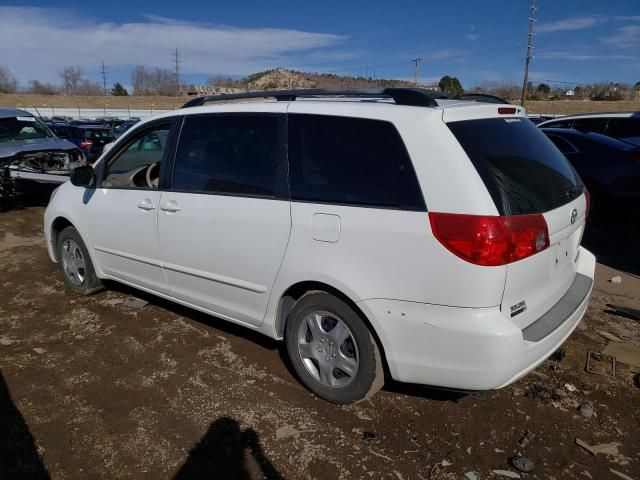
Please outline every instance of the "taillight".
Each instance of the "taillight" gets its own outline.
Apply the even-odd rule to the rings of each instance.
[[[516,108],[514,107],[499,107],[498,109],[498,113],[501,114],[515,114],[516,112]]]
[[[585,186],[584,188],[584,192],[586,201],[585,220],[587,219],[590,213],[591,203],[590,194],[587,188]]]
[[[89,149],[91,148],[93,144],[92,140],[86,140],[82,142],[81,141],[80,146],[82,148]]]
[[[549,239],[548,228],[544,217],[540,214],[508,216],[485,216],[428,212],[428,215],[432,231],[440,243],[457,256],[473,264],[488,266],[495,266],[508,264],[528,257],[544,250],[549,247]]]

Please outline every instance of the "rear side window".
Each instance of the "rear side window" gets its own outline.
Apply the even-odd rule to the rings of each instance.
[[[393,124],[383,121],[343,117],[297,114],[289,114],[289,151],[291,196],[293,200],[424,211],[425,205],[414,170],[402,139]]]
[[[591,132],[597,133],[604,134],[607,128],[608,118],[582,118],[578,119],[575,119],[573,125],[573,129],[586,133]]]
[[[610,118],[607,134],[612,137],[620,139],[631,138],[640,139],[640,117],[633,117],[629,118]]]
[[[583,187],[580,178],[564,156],[542,132],[526,119],[516,118],[493,118],[452,122],[447,124],[475,166],[493,199],[500,214],[507,215],[542,213],[563,205],[576,198],[582,193]]]
[[[189,116],[185,118],[177,150],[173,176],[172,189],[182,191],[205,192],[224,194],[251,195],[287,198],[286,165],[283,138],[280,125],[284,123],[284,117],[279,115],[242,115]]]
[[[572,122],[572,120],[562,120],[558,121],[555,121],[544,125],[543,127],[546,128],[571,128]]]

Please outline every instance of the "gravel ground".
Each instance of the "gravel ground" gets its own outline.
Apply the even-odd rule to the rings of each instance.
[[[281,344],[221,321],[152,297],[142,296],[151,303],[138,311],[127,307],[124,300],[133,292],[115,284],[93,296],[79,297],[65,291],[59,272],[47,257],[41,230],[43,207],[31,207],[0,213],[0,479],[77,478],[195,479],[316,478],[464,479],[467,472],[474,472],[479,479],[504,478],[493,470],[517,470],[508,463],[513,455],[523,455],[535,463],[532,473],[519,473],[523,479],[619,479],[609,469],[640,479],[640,391],[628,366],[618,362],[616,377],[585,373],[586,351],[602,351],[609,341],[600,332],[607,332],[635,345],[640,344],[640,323],[609,313],[608,303],[639,304],[640,286],[637,251],[638,237],[626,235],[613,245],[601,229],[586,239],[618,268],[624,265],[624,256],[629,254],[629,275],[599,264],[596,287],[584,322],[565,344],[566,356],[562,361],[547,361],[533,374],[507,388],[480,396],[455,394],[417,386],[390,384],[370,400],[351,406],[334,406],[314,397],[297,382],[285,360]],[[592,454],[575,442],[577,438],[590,445],[618,442],[605,453]],[[591,417],[581,416],[579,409],[586,402],[594,408]],[[616,284],[607,280],[619,274],[623,282]]]

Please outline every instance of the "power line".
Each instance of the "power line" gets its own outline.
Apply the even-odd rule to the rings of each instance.
[[[528,81],[528,75],[529,65],[532,59],[531,51],[533,47],[534,25],[535,21],[536,21],[535,17],[536,11],[535,0],[531,0],[531,10],[529,18],[529,25],[527,45],[527,54],[525,60],[525,67],[522,91],[521,102],[521,107],[525,105],[526,90]]]
[[[179,53],[178,48],[176,47],[174,55],[175,65],[175,69],[176,91],[176,96],[180,96],[180,66]]]
[[[418,57],[417,58],[410,60],[415,63],[415,73],[414,71],[415,85],[418,86],[419,84],[419,65],[422,60],[422,58]]]
[[[104,94],[106,97],[107,95],[106,76],[107,71],[105,65],[104,61],[102,61],[101,68],[101,74],[103,82]]]

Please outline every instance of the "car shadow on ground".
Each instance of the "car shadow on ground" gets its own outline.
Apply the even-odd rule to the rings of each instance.
[[[593,253],[599,263],[635,276],[640,276],[640,255],[638,255],[638,245],[640,245],[640,217],[631,215],[627,218],[617,218],[613,221],[595,220],[590,220],[587,225],[583,239],[582,245]]]
[[[261,446],[258,434],[252,429],[242,430],[238,422],[230,417],[222,417],[211,424],[207,432],[191,450],[185,462],[174,476],[172,480],[193,480],[221,478],[229,480],[241,480],[264,479],[275,480],[283,478],[271,462],[267,459]]]
[[[8,386],[0,372],[0,478],[15,480],[32,480],[49,479],[50,477],[38,454],[34,439],[23,417],[12,401]]]
[[[243,326],[235,324],[226,320],[204,313],[182,305],[128,286],[114,281],[104,281],[104,285],[108,290],[120,293],[129,296],[139,298],[168,311],[187,318],[230,335],[237,337],[245,338],[268,350],[275,350],[280,348],[280,343],[268,337]]]
[[[30,207],[46,207],[53,192],[60,184],[52,184],[40,183],[29,181],[22,181],[12,185],[6,184],[0,184],[0,212],[11,210],[20,210]],[[0,169],[0,176],[2,174]]]
[[[244,338],[267,350],[277,350],[282,362],[293,379],[298,382],[297,375],[290,361],[284,342],[277,341],[247,328],[201,312],[114,281],[105,281],[105,287],[109,290],[117,292],[144,300],[154,305],[222,332],[229,335]],[[484,392],[462,392],[420,385],[399,383],[392,380],[389,371],[385,368],[385,391],[432,400],[457,402],[469,396],[484,396]]]

